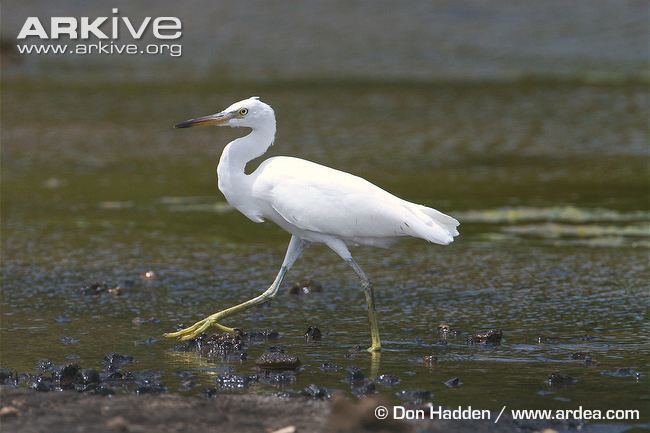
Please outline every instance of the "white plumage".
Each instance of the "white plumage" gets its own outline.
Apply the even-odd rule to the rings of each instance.
[[[227,331],[233,331],[217,321],[240,310],[265,301],[276,294],[284,276],[305,247],[312,243],[324,243],[350,264],[361,279],[368,304],[371,325],[372,351],[379,350],[380,345],[374,305],[374,291],[369,280],[350,254],[348,246],[357,244],[384,247],[405,236],[420,238],[433,243],[448,245],[458,233],[457,220],[434,209],[407,201],[395,196],[360,177],[301,159],[290,157],[275,157],[267,159],[250,175],[245,174],[245,167],[248,162],[262,155],[273,143],[277,131],[274,110],[255,96],[234,104],[218,114],[189,120],[176,125],[181,128],[204,124],[251,128],[250,133],[229,143],[224,149],[217,168],[218,185],[228,202],[254,222],[272,221],[293,235],[281,270],[273,284],[261,295],[239,305],[216,313],[188,328],[168,335],[185,339],[194,337],[212,325]]]
[[[357,176],[304,160],[290,157],[276,157],[268,159],[251,175],[253,184],[252,193],[254,198],[267,203],[271,209],[265,208],[261,215],[286,228],[287,224],[290,232],[314,242],[320,242],[323,236],[332,236],[351,244],[386,246],[399,237],[412,236],[440,244],[449,244],[458,233],[456,220],[435,210],[405,201]]]

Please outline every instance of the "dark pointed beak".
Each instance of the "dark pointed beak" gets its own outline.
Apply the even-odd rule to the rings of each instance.
[[[224,125],[233,117],[232,114],[228,113],[221,112],[216,114],[187,120],[179,123],[175,125],[175,128],[187,128],[196,126],[209,125],[220,126]]]

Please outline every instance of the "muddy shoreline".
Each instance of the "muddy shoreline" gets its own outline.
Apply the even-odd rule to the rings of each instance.
[[[329,413],[329,407],[325,402],[308,400],[281,400],[273,397],[250,395],[222,395],[209,399],[205,399],[172,395],[116,395],[109,397],[84,395],[71,391],[44,393],[29,390],[1,387],[3,409],[6,414],[2,416],[2,432],[70,432],[74,431],[93,432],[119,431],[132,432],[196,432],[217,431],[246,433],[272,431],[292,424],[300,431],[322,431],[313,427],[322,425]],[[15,408],[15,412],[5,408]]]
[[[271,396],[220,394],[212,398],[189,397],[170,394],[158,395],[124,395],[100,396],[83,394],[72,391],[50,392],[46,393],[0,385],[0,432],[33,433],[39,432],[62,433],[81,431],[86,433],[103,432],[236,432],[240,433],[273,432],[290,427],[287,431],[318,433],[345,432],[459,432],[541,432],[600,431],[597,426],[576,422],[563,424],[547,422],[515,422],[506,415],[495,425],[492,420],[476,421],[438,420],[413,421],[377,420],[374,415],[376,405],[387,404],[379,398],[371,397],[356,401],[336,396],[331,402],[302,398],[280,398]]]

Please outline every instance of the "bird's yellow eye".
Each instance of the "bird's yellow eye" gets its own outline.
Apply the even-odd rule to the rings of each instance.
[[[248,113],[248,109],[246,108],[242,108],[239,110],[239,114],[242,116],[244,116]]]

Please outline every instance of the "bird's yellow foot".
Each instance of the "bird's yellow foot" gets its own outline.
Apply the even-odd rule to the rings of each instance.
[[[172,338],[177,338],[182,341],[193,339],[197,337],[210,328],[215,327],[224,332],[231,333],[237,332],[235,328],[229,328],[218,323],[218,320],[222,318],[223,314],[219,312],[205,318],[188,327],[172,333],[165,333],[163,337]]]

